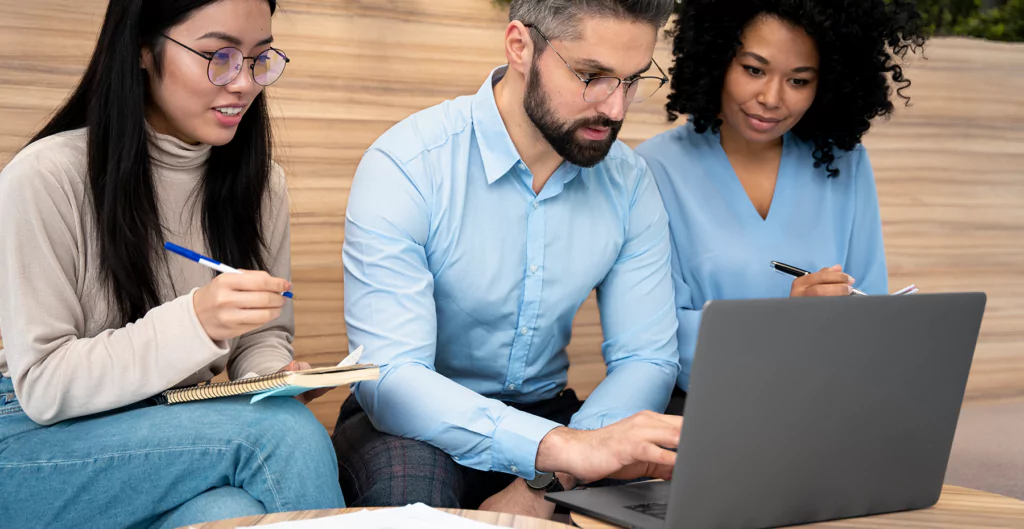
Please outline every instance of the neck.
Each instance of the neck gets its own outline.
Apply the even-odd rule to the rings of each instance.
[[[781,152],[783,145],[783,137],[767,142],[753,142],[746,139],[727,122],[723,122],[720,133],[721,145],[727,156],[731,159],[737,158],[745,160],[760,160],[777,157]]]
[[[523,99],[525,92],[525,78],[520,74],[508,68],[503,79],[493,89],[498,110],[513,143],[523,161],[530,170],[534,178],[532,187],[535,193],[539,193],[547,181],[564,160],[554,150],[526,114],[523,104]]]

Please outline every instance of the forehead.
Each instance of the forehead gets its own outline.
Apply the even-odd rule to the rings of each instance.
[[[582,16],[577,22],[578,26],[575,38],[563,40],[559,51],[565,50],[564,57],[575,66],[590,62],[597,62],[611,69],[613,74],[621,76],[631,75],[644,68],[651,62],[657,38],[657,29],[646,23],[617,18],[600,16]]]
[[[197,37],[209,32],[219,32],[245,39],[250,37],[260,40],[271,33],[271,14],[269,2],[265,0],[220,0],[196,10],[178,26],[182,30]]]
[[[813,39],[801,28],[792,23],[773,16],[762,15],[751,22],[744,31],[740,39],[742,43],[740,50],[746,52],[753,52],[766,58],[772,63],[789,64],[799,63],[799,66],[816,66],[819,60],[817,47]]]

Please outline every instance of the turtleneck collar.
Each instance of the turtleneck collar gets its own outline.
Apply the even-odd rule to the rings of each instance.
[[[207,144],[190,145],[172,136],[159,133],[154,130],[147,121],[146,126],[149,148],[149,153],[153,163],[161,167],[172,169],[183,170],[195,169],[203,165],[208,160],[212,146]]]

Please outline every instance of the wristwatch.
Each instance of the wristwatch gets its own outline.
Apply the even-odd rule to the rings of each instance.
[[[534,490],[540,490],[546,492],[560,492],[565,490],[561,483],[555,474],[550,472],[538,472],[533,479],[529,480],[526,482],[529,487]]]

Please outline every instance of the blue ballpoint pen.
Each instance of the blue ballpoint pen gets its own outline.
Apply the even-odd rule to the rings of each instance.
[[[212,259],[170,242],[166,242],[164,246],[166,250],[196,262],[202,265],[222,273],[239,274],[243,272]],[[285,292],[281,294],[288,298],[293,298],[293,292]]]

